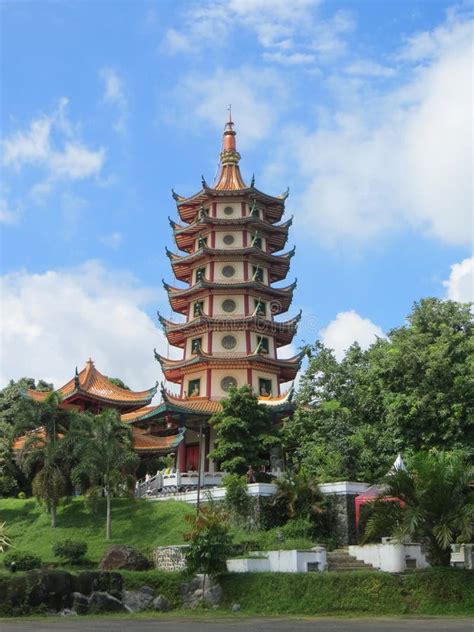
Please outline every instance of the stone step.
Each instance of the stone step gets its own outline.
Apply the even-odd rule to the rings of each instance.
[[[328,571],[331,572],[374,572],[378,571],[374,567],[366,565],[363,567],[351,567],[347,566],[335,567],[328,566]]]
[[[329,552],[327,556],[328,568],[329,571],[372,571],[377,570],[371,565],[359,560],[353,556],[349,555],[348,550],[340,548],[333,551]]]

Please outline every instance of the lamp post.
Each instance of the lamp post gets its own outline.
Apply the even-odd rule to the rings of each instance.
[[[200,497],[202,469],[202,447],[203,427],[203,423],[201,420],[199,423],[199,436],[198,459],[198,474],[197,497],[197,515],[200,511]]]

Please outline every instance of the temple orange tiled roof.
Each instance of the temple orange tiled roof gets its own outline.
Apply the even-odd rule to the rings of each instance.
[[[64,385],[56,391],[62,396],[64,405],[70,404],[67,400],[80,395],[92,399],[122,407],[134,407],[146,404],[150,402],[155,394],[157,389],[157,385],[145,391],[133,391],[122,388],[114,384],[105,376],[98,371],[95,367],[93,361],[89,358],[85,367],[79,374],[76,369],[76,375]],[[36,401],[44,401],[48,396],[50,392],[40,392],[28,388],[27,395]]]
[[[33,430],[29,431],[15,439],[12,445],[12,449],[15,451],[18,451],[24,448],[26,442],[29,438],[34,437],[39,445],[43,443],[46,437],[46,434],[44,426],[41,426]],[[56,436],[59,438],[63,438],[63,434],[60,433]]]
[[[176,434],[165,436],[158,436],[150,434],[148,431],[137,427],[132,427],[132,434],[134,450],[138,452],[165,452],[177,447],[184,437],[184,432],[179,432]]]

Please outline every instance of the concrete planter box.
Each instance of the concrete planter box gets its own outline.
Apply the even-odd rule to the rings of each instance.
[[[229,572],[278,572],[285,573],[308,572],[318,572],[325,571],[327,567],[326,551],[324,547],[314,547],[314,549],[308,550],[283,550],[267,551],[263,553],[255,552],[251,552],[248,558],[233,559],[227,560],[227,568]],[[265,554],[265,558],[260,557]]]

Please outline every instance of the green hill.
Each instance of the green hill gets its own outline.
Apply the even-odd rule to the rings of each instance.
[[[105,541],[105,501],[100,503],[97,514],[93,515],[85,511],[82,499],[75,499],[59,508],[58,515],[57,528],[51,529],[49,516],[34,499],[0,499],[0,523],[5,521],[15,548],[30,551],[40,556],[44,562],[55,561],[51,548],[55,542],[69,539],[86,541],[88,545],[87,559],[97,562],[106,548],[111,544],[126,544],[147,552],[155,546],[183,543],[183,534],[190,529],[184,517],[194,511],[193,507],[173,500],[156,502],[130,499],[114,499],[112,505],[112,540]]]

